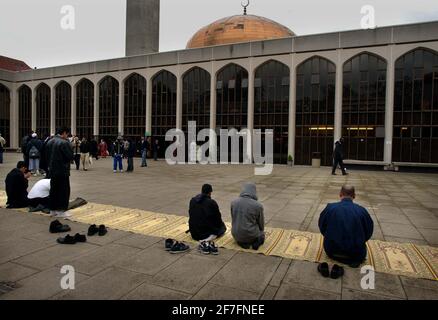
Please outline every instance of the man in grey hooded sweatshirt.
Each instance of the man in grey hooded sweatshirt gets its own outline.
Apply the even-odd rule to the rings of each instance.
[[[232,227],[232,234],[237,243],[243,248],[248,249],[251,247],[256,251],[263,244],[265,239],[264,226],[264,218],[263,205],[258,200],[256,190],[256,186],[253,182],[244,184],[239,198],[235,200],[231,203]]]

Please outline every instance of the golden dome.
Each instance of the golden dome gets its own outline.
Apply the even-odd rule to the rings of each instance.
[[[263,17],[252,15],[236,15],[218,20],[207,26],[199,30],[190,40],[187,45],[187,48],[195,48],[218,45],[244,42],[291,37],[295,35],[291,30],[284,26],[269,19]]]

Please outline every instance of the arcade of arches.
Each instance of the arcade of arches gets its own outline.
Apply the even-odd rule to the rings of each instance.
[[[399,57],[395,62],[394,105],[392,160],[396,162],[438,163],[438,53],[424,48],[417,48]],[[363,52],[346,61],[342,67],[342,135],[345,139],[345,159],[383,162],[385,143],[385,109],[387,90],[387,62],[375,54]],[[134,73],[121,84],[113,77],[107,76],[98,83],[98,92],[91,81],[84,78],[77,83],[74,92],[68,82],[62,81],[54,87],[56,127],[71,124],[72,108],[72,99],[76,99],[76,131],[78,135],[91,137],[94,133],[94,103],[98,102],[98,137],[113,139],[119,134],[119,86],[122,86],[124,103],[123,126],[125,135],[138,139],[145,134],[147,113],[147,84],[144,76]],[[334,63],[320,56],[313,56],[296,67],[295,164],[309,165],[314,152],[321,153],[322,165],[330,165],[334,140],[335,114],[336,70]],[[234,128],[238,130],[248,127],[249,81],[248,71],[239,65],[231,63],[224,67],[213,77],[204,69],[195,67],[186,72],[181,79],[181,96],[182,128],[186,133],[188,121],[195,120],[198,130],[210,127],[211,87],[215,88],[216,130]],[[254,71],[254,129],[274,129],[274,163],[286,163],[288,155],[290,80],[290,68],[277,60],[268,60]],[[166,70],[161,70],[151,80],[151,135],[160,141],[162,157],[166,146],[164,139],[166,131],[176,127],[177,103],[177,76]],[[35,127],[41,137],[50,134],[51,89],[46,83],[40,83],[35,89],[34,95],[36,112]],[[18,103],[18,136],[19,140],[32,129],[32,90],[26,84],[17,89]],[[11,101],[9,88],[0,84],[0,132],[9,141],[11,127],[10,120]],[[98,99],[93,98],[96,90]]]

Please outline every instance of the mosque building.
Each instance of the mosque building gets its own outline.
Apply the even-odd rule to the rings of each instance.
[[[218,20],[202,28],[188,41],[186,49],[169,52],[158,52],[159,0],[127,0],[127,57],[40,69],[30,69],[25,63],[0,56],[0,131],[7,141],[10,148],[18,148],[23,137],[35,130],[41,137],[53,134],[59,126],[69,126],[74,135],[111,140],[120,134],[138,139],[148,132],[165,146],[164,136],[169,129],[177,128],[187,131],[187,121],[196,121],[198,129],[274,129],[274,163],[285,164],[290,154],[297,165],[309,165],[315,152],[320,153],[322,165],[331,165],[334,142],[344,136],[346,163],[380,166],[389,169],[404,166],[438,166],[438,21],[376,28],[300,36],[275,21],[248,13],[246,7],[243,13]],[[139,7],[152,16],[147,25]]]

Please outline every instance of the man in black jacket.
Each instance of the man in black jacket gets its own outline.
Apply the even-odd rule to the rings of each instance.
[[[208,251],[210,242],[219,237],[223,236],[226,231],[226,227],[221,217],[219,207],[215,200],[211,199],[211,194],[213,190],[211,185],[205,184],[202,188],[202,193],[191,199],[189,207],[189,228],[191,235],[194,240],[200,241],[200,251]]]
[[[70,144],[68,140],[69,129],[64,127],[58,130],[57,135],[52,138],[47,144],[47,156],[50,176],[51,180],[50,187],[50,215],[62,218],[71,216],[67,211],[69,203],[70,191],[70,183],[69,179],[70,173],[70,164],[74,157]]]
[[[28,180],[31,175],[24,161],[20,161],[17,163],[17,167],[10,171],[6,178],[5,183],[6,190],[7,196],[7,208],[24,208],[28,206],[28,200],[27,196],[28,194],[27,190],[28,186]]]
[[[344,138],[339,139],[341,140],[335,142],[335,148],[333,154],[333,162],[332,175],[336,175],[336,171],[338,164],[340,167],[343,175],[347,175],[346,169],[344,164],[343,161],[344,155],[343,148]]]

